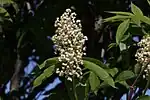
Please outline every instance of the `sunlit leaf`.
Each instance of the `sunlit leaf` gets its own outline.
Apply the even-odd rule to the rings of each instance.
[[[150,25],[150,18],[146,16],[143,16],[141,19],[141,21],[145,23]]]
[[[138,25],[140,28],[141,24],[141,18],[143,17],[139,18],[138,16],[134,15],[133,17],[132,15],[132,20],[134,24]]]
[[[150,6],[150,1],[148,0],[147,1]]]
[[[124,43],[119,43],[120,52],[121,51],[128,49],[127,48],[126,44]]]
[[[125,20],[131,18],[131,16],[127,16],[118,15],[104,19],[104,22],[108,22],[116,20],[120,20],[118,21],[122,20]]]
[[[44,72],[34,80],[33,85],[35,87],[39,86],[42,82],[44,80],[52,75],[54,71],[55,67],[55,65],[53,65],[44,70]]]
[[[85,60],[82,62],[84,63],[84,67],[88,68],[90,70],[96,74],[101,80],[103,80],[108,84],[113,87],[115,87],[114,81],[113,80],[111,76],[109,76],[109,74],[102,68],[96,64],[92,62]]]
[[[133,16],[133,14],[128,12],[124,12],[116,11],[105,11],[105,12],[114,14],[119,15],[124,15],[129,16]]]
[[[14,2],[11,0],[0,0],[0,5],[3,5],[1,6],[8,4],[12,4]]]
[[[138,7],[132,3],[131,4],[131,10],[133,13],[134,14],[138,17],[141,18],[139,17],[143,16],[143,12],[141,11],[139,7]]]
[[[135,74],[131,71],[124,71],[122,72],[117,76],[115,81],[117,82],[122,81],[124,81],[131,78],[135,77]]]
[[[6,9],[5,9],[1,7],[0,8],[0,13],[4,13],[5,15],[5,17],[10,16]]]
[[[119,44],[119,43],[123,37],[126,31],[128,30],[130,21],[129,19],[127,20],[126,20],[120,24],[117,30],[116,35],[116,43]]]

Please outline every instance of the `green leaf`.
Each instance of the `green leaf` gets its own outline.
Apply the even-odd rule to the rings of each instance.
[[[126,44],[122,43],[119,43],[120,52],[121,51],[128,49],[127,48]]]
[[[130,19],[126,20],[120,24],[117,30],[116,37],[116,43],[119,44],[119,43],[123,37],[125,33],[129,27],[130,20],[128,20]]]
[[[45,66],[46,68],[55,64],[58,63],[58,59],[57,61],[58,57],[52,57],[54,58],[50,58],[44,61],[45,62],[40,65],[39,66],[40,69],[44,68]]]
[[[118,69],[117,68],[114,68],[110,69],[104,69],[113,77],[118,73]]]
[[[141,66],[138,62],[136,65],[135,63],[134,70],[135,74],[139,74],[139,73],[141,69]]]
[[[89,79],[90,86],[92,91],[94,91],[95,94],[98,94],[95,92],[100,84],[100,80],[98,79],[97,75],[94,74],[96,73],[90,72]]]
[[[44,70],[44,72],[34,80],[33,85],[35,87],[39,86],[42,82],[44,80],[49,77],[53,74],[55,69],[55,65],[53,65]]]
[[[124,15],[129,16],[133,16],[133,14],[128,12],[124,12],[116,11],[105,11],[105,12],[114,14],[119,15],[123,15],[126,16]]]
[[[108,68],[104,63],[97,59],[88,57],[83,57],[83,60],[86,60],[94,63],[103,68]]]
[[[0,13],[5,13],[5,17],[6,17],[10,16],[6,9],[5,9],[1,7],[0,8]]]
[[[3,5],[1,6],[8,4],[12,4],[14,2],[11,0],[0,0],[0,5]]]
[[[139,9],[141,8],[139,8],[135,5],[132,3],[131,4],[131,10],[133,13],[134,14],[139,18],[142,16],[143,16],[143,12]]]
[[[150,18],[146,16],[143,16],[141,19],[141,21],[145,23],[150,25]]]
[[[116,78],[115,82],[124,81],[131,78],[135,77],[135,74],[131,71],[124,71],[120,73]]]
[[[145,96],[141,96],[136,100],[150,100],[150,96],[144,95]]]
[[[143,12],[139,9],[141,8],[139,8],[135,5],[132,3],[131,4],[131,10],[134,14],[136,16],[132,16],[132,18],[133,22],[139,26],[140,26],[141,22],[140,21],[143,16]]]
[[[16,12],[16,15],[19,11],[19,7],[17,3],[16,5],[15,1],[13,4],[12,2],[12,5]]]
[[[150,6],[150,1],[148,0],[147,1]]]
[[[108,47],[107,51],[116,46],[116,43],[112,43],[108,45]]]
[[[141,25],[141,21],[142,15],[139,19],[139,17],[135,15],[133,16],[132,17],[132,22],[138,26],[140,27]]]
[[[126,87],[128,90],[130,86],[128,85],[126,81],[120,81],[119,83]]]
[[[22,41],[25,34],[25,32],[22,32],[21,36],[20,36],[18,41],[17,48],[20,48],[21,46]]]
[[[120,20],[118,21],[125,20],[131,18],[131,16],[127,16],[118,15],[104,19],[104,22],[108,22],[116,20]]]
[[[126,34],[128,35],[124,35],[121,41],[123,42],[127,40],[130,36],[130,33]]]
[[[83,63],[85,64],[83,64],[85,68],[87,68],[93,72],[102,80],[103,80],[108,84],[113,87],[115,87],[114,81],[113,80],[111,76],[109,76],[109,75],[104,69],[92,62],[85,60],[83,60]]]

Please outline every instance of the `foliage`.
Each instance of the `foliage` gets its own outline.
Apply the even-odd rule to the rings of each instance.
[[[146,6],[140,2],[144,1],[137,1],[136,3],[126,4],[125,1],[117,0],[94,0],[90,2],[84,1],[80,1],[76,0],[63,2],[59,0],[58,1],[42,0],[35,0],[31,1],[21,0],[23,1],[15,0],[0,0],[0,48],[1,52],[0,57],[0,99],[8,100],[15,99],[19,99],[25,97],[22,99],[38,99],[38,95],[45,95],[45,99],[68,100],[102,100],[105,98],[113,100],[119,100],[124,94],[128,94],[128,100],[149,100],[149,96],[146,96],[145,93],[149,88],[149,79],[143,78],[144,73],[142,69],[141,70],[141,65],[136,62],[135,54],[138,47],[137,42],[133,39],[136,35],[139,39],[149,33],[150,19],[147,14],[149,11],[148,9],[150,2],[149,0],[147,0],[147,6]],[[53,55],[53,44],[50,38],[54,34],[55,30],[53,24],[55,20],[66,8],[70,7],[71,4],[71,8],[75,10],[80,18],[83,25],[83,33],[88,36],[89,39],[87,45],[87,56],[83,58],[83,64],[82,68],[83,74],[83,79],[78,79],[74,78],[72,82],[65,79],[65,77],[60,77],[54,72],[61,65],[59,61],[57,55]],[[28,58],[31,57],[38,63],[32,72],[29,74],[24,73],[23,70],[30,61]],[[93,31],[94,29],[95,18],[97,17],[99,13],[104,17],[102,25],[99,31]],[[55,80],[58,76],[61,82],[55,87],[47,91],[45,87],[46,87]],[[8,92],[10,93],[5,93],[6,85],[11,80],[11,88],[14,88]],[[131,7],[130,12],[125,12],[129,4]],[[104,49],[104,57],[100,52],[101,49]],[[37,54],[41,58],[37,61],[36,59]],[[134,4],[139,3],[140,8]],[[108,17],[111,13],[115,16]],[[20,83],[19,87],[14,83]],[[19,74],[17,68],[21,68],[20,69]],[[146,10],[141,7],[145,6]],[[24,62],[19,64],[18,61]],[[19,76],[20,78],[15,77],[13,76]]]

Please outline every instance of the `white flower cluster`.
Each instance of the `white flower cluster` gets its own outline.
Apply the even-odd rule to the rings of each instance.
[[[60,57],[59,55],[58,59],[60,63],[61,62],[63,67],[55,69],[57,74],[58,72],[59,76],[65,76],[67,79],[68,80],[72,81],[72,76],[75,76],[79,78],[82,78],[82,70],[79,66],[83,64],[82,56],[86,54],[84,52],[86,48],[87,47],[84,47],[85,42],[87,39],[87,37],[83,35],[82,31],[82,27],[81,22],[80,20],[76,20],[76,13],[72,12],[71,9],[66,9],[66,12],[63,13],[62,16],[55,21],[55,25],[53,25],[57,28],[55,33],[56,33],[52,38],[53,43],[54,41],[55,47],[55,53],[59,52]]]
[[[136,58],[137,56],[137,59],[136,59],[138,63],[140,63],[142,66],[143,69],[146,65],[146,67],[144,71],[146,74],[146,76],[144,75],[143,74],[144,79],[147,75],[148,76],[150,72],[150,64],[148,64],[150,60],[150,36],[145,36],[138,44],[139,48],[140,47],[137,51],[135,55]]]

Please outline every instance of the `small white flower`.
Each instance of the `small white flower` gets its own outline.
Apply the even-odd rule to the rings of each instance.
[[[150,64],[147,65],[147,64],[150,60],[150,45],[149,47],[150,41],[150,36],[147,36],[143,37],[143,38],[138,44],[139,48],[140,47],[137,51],[135,55],[135,57],[137,57],[136,61],[142,65],[142,67],[143,69],[146,65],[146,69],[143,71],[147,74],[143,75],[143,78],[148,76],[149,74],[150,68]]]
[[[59,75],[60,76],[65,76],[68,80],[72,81],[72,80],[71,76],[75,75],[80,78],[82,77],[82,70],[79,66],[83,64],[82,57],[84,53],[85,55],[84,50],[85,52],[86,48],[85,46],[84,48],[85,40],[88,40],[87,36],[84,36],[82,32],[82,29],[81,20],[76,20],[76,13],[71,11],[71,9],[66,9],[66,13],[65,11],[60,18],[57,18],[54,25],[57,28],[55,32],[56,33],[52,38],[52,40],[56,46],[55,47],[55,52],[59,52],[57,53],[61,56],[58,57],[59,62],[61,62],[62,66],[59,70],[56,70],[56,71]]]

